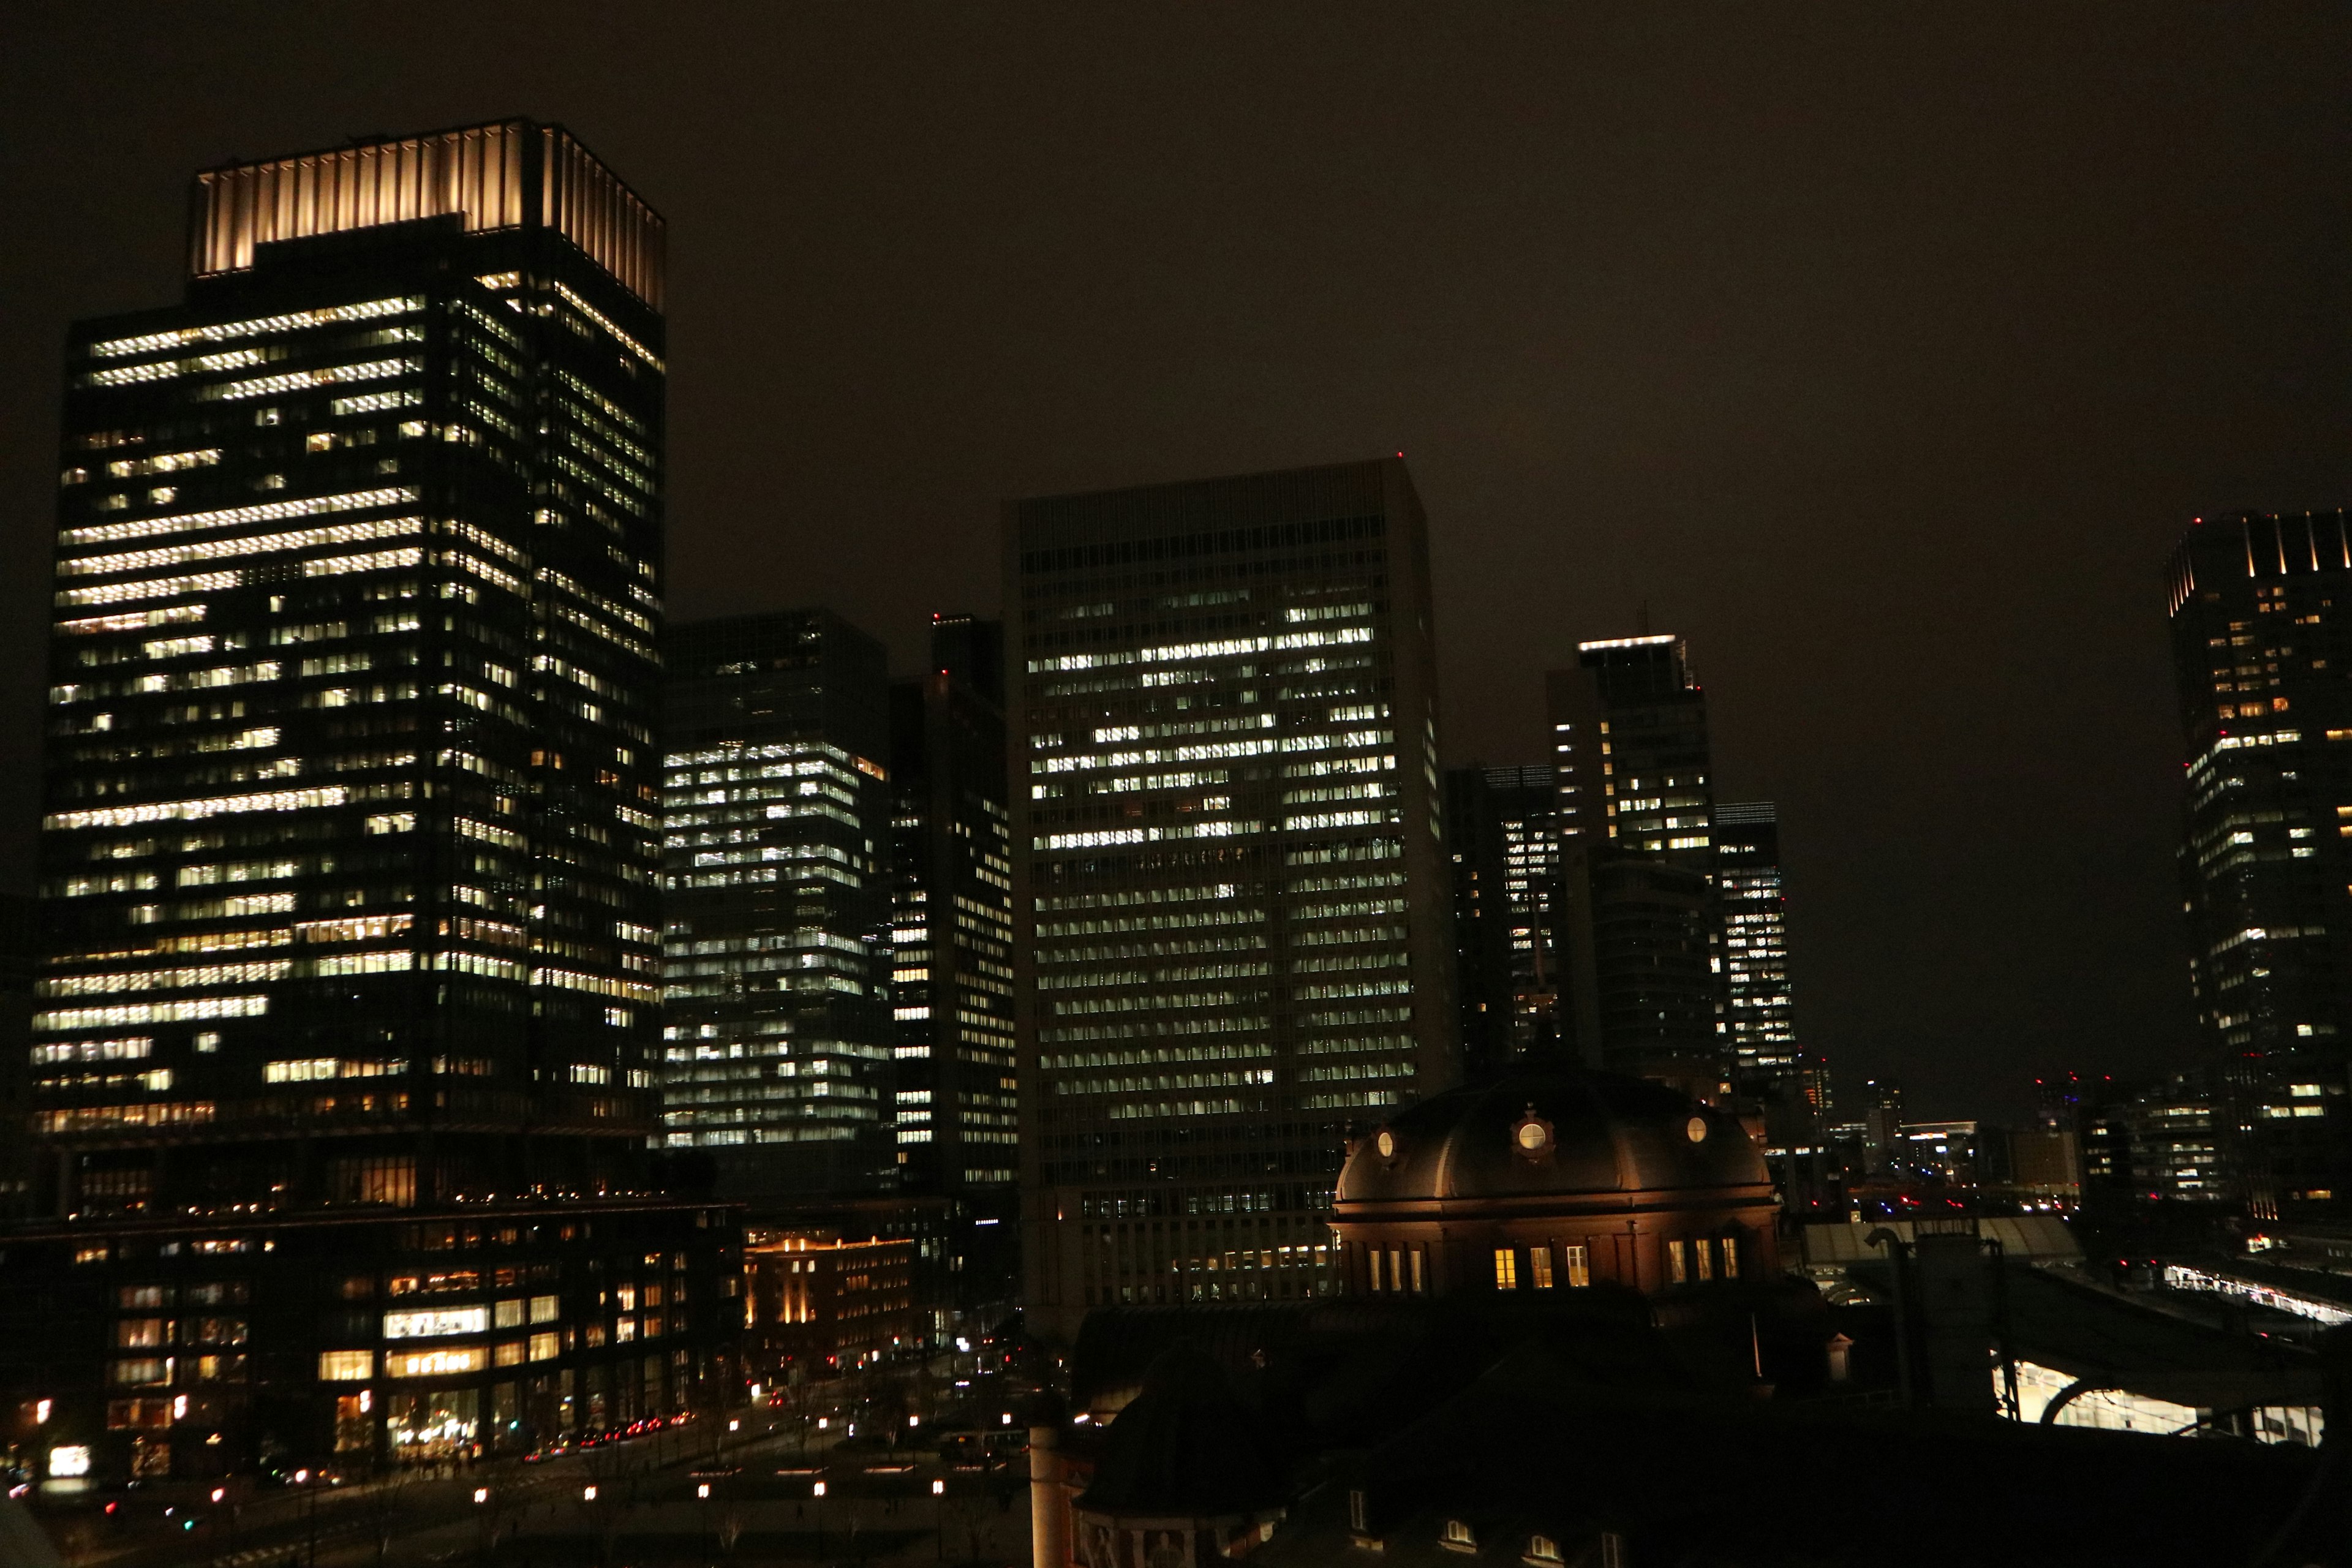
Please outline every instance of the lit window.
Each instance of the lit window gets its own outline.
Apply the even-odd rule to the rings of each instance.
[[[1562,1247],[1568,1285],[1571,1288],[1584,1288],[1591,1284],[1588,1250],[1584,1245],[1570,1245]]]
[[[1506,1247],[1496,1249],[1494,1255],[1494,1268],[1496,1285],[1498,1289],[1514,1289],[1517,1288],[1516,1249]]]
[[[1666,1242],[1666,1254],[1668,1279],[1671,1284],[1681,1284],[1687,1281],[1687,1265],[1685,1242],[1679,1238]]]
[[[319,1357],[318,1377],[321,1381],[363,1381],[371,1377],[373,1372],[373,1353],[367,1350],[323,1351]]]
[[[489,1310],[484,1306],[393,1312],[384,1314],[383,1331],[385,1339],[433,1337],[483,1332],[489,1327]]]
[[[1548,1290],[1553,1288],[1554,1282],[1551,1253],[1549,1246],[1536,1246],[1529,1248],[1529,1273],[1533,1289]]]

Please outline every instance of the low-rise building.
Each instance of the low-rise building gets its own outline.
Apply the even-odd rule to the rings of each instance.
[[[796,1372],[802,1378],[821,1378],[929,1344],[914,1300],[915,1241],[906,1237],[843,1238],[838,1235],[757,1231],[744,1248],[748,1288],[744,1325],[749,1338],[746,1353],[755,1376],[790,1382]]]
[[[25,1227],[0,1237],[0,1397],[16,1460],[44,1479],[94,1482],[219,1477],[303,1466],[349,1470],[530,1449],[714,1403],[733,1385],[741,1323],[740,1230],[732,1208],[651,1198],[479,1207],[463,1212],[239,1215]]]

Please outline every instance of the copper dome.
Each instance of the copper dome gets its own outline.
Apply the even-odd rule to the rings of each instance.
[[[1661,1086],[1612,1074],[1570,1069],[1526,1069],[1458,1088],[1403,1109],[1356,1142],[1339,1176],[1336,1196],[1341,1205],[1592,1196],[1764,1186],[1771,1180],[1761,1156],[1737,1121]]]

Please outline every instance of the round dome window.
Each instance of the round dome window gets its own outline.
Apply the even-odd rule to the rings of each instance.
[[[1529,1104],[1524,1116],[1512,1129],[1513,1142],[1520,1154],[1532,1160],[1538,1159],[1550,1152],[1554,1144],[1554,1131],[1551,1123],[1538,1115],[1533,1106]]]
[[[1383,1128],[1377,1135],[1374,1147],[1381,1159],[1390,1159],[1394,1157],[1397,1148],[1397,1142],[1392,1132]]]
[[[1704,1118],[1695,1115],[1688,1120],[1685,1128],[1686,1136],[1694,1144],[1703,1142],[1708,1134],[1708,1127]]]

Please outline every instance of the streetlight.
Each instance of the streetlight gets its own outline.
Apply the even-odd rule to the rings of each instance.
[[[476,1488],[472,1494],[472,1500],[478,1505],[486,1504],[488,1499],[488,1489],[485,1488]]]

